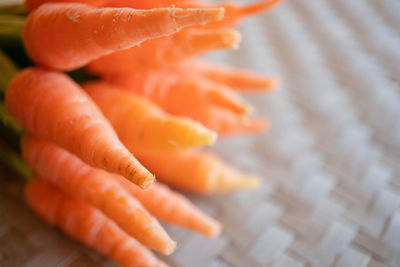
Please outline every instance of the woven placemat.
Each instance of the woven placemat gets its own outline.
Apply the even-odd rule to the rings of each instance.
[[[239,27],[244,37],[239,51],[213,53],[207,58],[240,67],[245,67],[264,73],[278,74],[281,78],[280,90],[270,94],[253,94],[245,96],[257,107],[259,113],[270,118],[272,128],[263,136],[243,136],[221,140],[215,149],[230,163],[248,171],[259,173],[265,178],[263,188],[254,192],[244,192],[206,197],[190,196],[196,204],[223,223],[224,229],[221,237],[211,240],[184,230],[166,225],[167,230],[179,245],[175,254],[167,258],[160,256],[173,266],[247,267],[276,266],[283,267],[318,266],[355,267],[400,266],[400,0],[317,0],[288,0],[268,13],[246,21]],[[41,223],[20,199],[20,185],[3,171],[0,181],[0,266],[115,266],[112,262],[95,252],[71,240],[60,232]]]

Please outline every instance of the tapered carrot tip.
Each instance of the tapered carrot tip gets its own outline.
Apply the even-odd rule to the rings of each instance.
[[[241,42],[242,38],[241,34],[238,31],[229,29],[231,30],[227,30],[227,31],[224,36],[224,45],[225,43],[227,47],[234,49],[238,49],[239,47],[239,43]]]
[[[212,145],[217,139],[217,133],[205,127],[201,124],[195,121],[186,118],[180,117],[175,118],[169,118],[162,120],[158,120],[158,125],[152,120],[152,128],[146,128],[152,131],[157,131],[157,136],[153,137],[161,142],[158,151],[163,151],[163,150],[171,152],[176,151],[180,151],[198,147],[208,145]],[[132,148],[133,150],[136,148]]]
[[[173,12],[171,12],[171,16],[175,23],[175,25],[187,25],[200,24],[204,24],[210,21],[217,21],[223,19],[225,12],[225,8],[189,8],[185,9],[175,8],[171,8]]]
[[[171,242],[170,242],[166,245],[164,250],[162,251],[161,252],[166,255],[170,255],[171,254],[175,251],[176,247],[176,242],[171,240]]]
[[[206,51],[211,49],[220,48],[233,49],[237,49],[241,40],[241,34],[237,31],[233,29],[217,29],[205,30],[191,29],[188,33],[188,39],[187,43],[185,47],[194,51]]]
[[[269,91],[273,91],[277,90],[277,89],[279,86],[279,79],[275,77],[269,77],[271,78],[267,78],[263,79],[265,80],[265,86],[264,88]]]
[[[266,119],[261,118],[257,118],[251,119],[246,118],[241,121],[241,126],[240,126],[243,130],[245,132],[261,132],[267,129],[269,125]]]
[[[205,233],[207,237],[212,238],[214,238],[220,235],[222,228],[221,224],[217,221],[213,220],[214,221],[210,221],[205,225],[206,229],[204,229],[204,233]]]
[[[232,175],[227,174],[223,174],[220,178],[220,187],[221,191],[228,191],[240,189],[245,189],[252,190],[258,188],[261,184],[261,178],[255,175],[243,174],[235,174],[237,175],[231,174]]]
[[[274,6],[283,0],[268,0],[266,1],[262,1],[252,4],[247,5],[240,8],[240,12],[242,16],[255,14],[266,10]]]
[[[217,139],[218,135],[216,132],[212,131],[200,124],[196,125],[197,126],[190,130],[194,133],[191,139],[192,140],[189,140],[192,147],[197,147],[207,145],[211,145],[215,143]]]
[[[122,162],[125,164],[120,164],[118,168],[119,172],[118,173],[126,178],[143,189],[145,189],[149,187],[154,181],[155,180],[155,176],[146,169],[142,167],[142,165],[134,158],[132,157],[127,160]]]

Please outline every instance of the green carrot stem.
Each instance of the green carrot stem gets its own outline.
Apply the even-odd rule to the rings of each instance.
[[[15,3],[11,3],[4,5],[0,5],[0,14],[18,15],[22,15],[26,14],[26,10],[24,4],[22,3],[18,3],[18,1],[15,1]]]
[[[22,44],[22,31],[25,18],[24,16],[0,14],[0,46],[21,46]]]
[[[27,179],[32,176],[32,172],[19,155],[13,150],[1,139],[0,140],[0,162],[15,172],[15,173],[24,178]]]
[[[1,49],[0,51],[0,93],[4,95],[5,89],[6,89],[9,82],[14,76],[18,71],[18,69],[15,65],[6,55]]]
[[[0,102],[0,119],[3,125],[11,130],[12,130],[13,133],[19,136],[22,136],[23,131],[22,129],[17,122],[8,115],[6,108],[4,104]]]

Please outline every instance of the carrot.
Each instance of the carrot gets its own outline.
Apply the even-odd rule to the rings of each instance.
[[[203,193],[224,192],[239,189],[252,189],[259,186],[260,182],[258,177],[240,172],[229,166],[216,156],[208,152],[192,151],[182,153],[166,154],[147,153],[139,151],[136,154],[140,161],[150,170],[156,174],[159,180],[177,188],[196,193]]]
[[[201,4],[197,1],[193,1],[191,4],[189,0],[187,3],[180,5],[175,5],[178,7],[183,7],[181,8],[190,7],[223,7],[226,11],[224,19],[220,21],[211,22],[206,24],[207,25],[201,26],[209,29],[213,28],[228,27],[234,26],[236,24],[245,17],[253,15],[267,10],[271,8],[283,0],[262,0],[257,2],[246,5],[240,5],[234,2],[227,2],[219,4],[208,4],[201,2]]]
[[[123,266],[130,267],[157,267],[167,266],[166,264],[158,260],[152,253],[123,231],[111,220],[98,210],[80,200],[74,198],[53,187],[37,178],[36,178],[27,183],[25,190],[25,198],[29,206],[35,211],[38,216],[48,224],[59,227],[67,234],[73,238],[78,240],[84,244],[93,248],[107,256]]]
[[[125,50],[118,51],[106,56],[100,58],[90,63],[88,66],[89,71],[95,74],[106,75],[105,74],[126,72],[127,73],[137,70],[152,69],[167,66],[178,61],[211,51],[216,49],[225,48],[236,48],[240,39],[240,35],[237,31],[230,29],[191,29],[185,29],[173,35],[161,38],[154,39],[143,42],[140,46],[136,46]]]
[[[218,4],[215,4],[202,1],[190,0],[152,0],[148,1],[134,0],[110,0],[104,4],[107,6],[118,7],[126,7],[146,9],[157,7],[159,8],[166,7],[173,5],[177,7],[185,8],[188,7],[223,7],[226,11],[224,19],[220,21],[207,23],[204,27],[210,29],[210,28],[229,27],[234,25],[239,22],[243,18],[269,9],[277,4],[283,0],[264,0],[253,3],[246,5],[240,5],[234,2],[226,2]]]
[[[271,91],[276,89],[277,85],[277,79],[274,77],[267,77],[254,73],[250,71],[241,69],[237,69],[221,65],[215,65],[205,61],[199,60],[188,60],[175,65],[174,67],[181,75],[189,70],[194,72],[207,78],[213,81],[218,83],[223,84],[232,88],[240,90],[263,91]]]
[[[109,77],[108,81],[119,88],[138,94],[147,98],[161,107],[170,114],[181,116],[185,116],[200,122],[208,128],[220,134],[260,132],[266,128],[266,122],[262,119],[254,119],[243,116],[251,111],[251,106],[246,103],[237,96],[228,88],[198,76],[189,74],[184,77],[173,72],[165,70],[161,71],[137,72],[132,74]]]
[[[221,224],[204,213],[190,202],[190,200],[183,195],[173,191],[166,186],[158,182],[155,183],[146,190],[141,190],[135,187],[124,179],[114,174],[113,178],[119,182],[123,186],[144,205],[147,210],[156,217],[169,223],[175,224],[198,232],[210,238],[216,237],[221,231]]]
[[[92,6],[96,6],[98,7],[103,5],[108,0],[25,0],[24,2],[26,10],[29,11],[31,11],[36,8],[43,4],[51,2],[54,3],[79,3],[88,5]]]
[[[89,164],[121,175],[143,188],[148,186],[154,181],[154,176],[144,168],[120,142],[112,127],[106,120],[87,94],[66,75],[38,68],[27,68],[16,75],[9,84],[5,97],[5,103],[8,111],[21,125],[26,131],[34,135],[49,139],[73,153]]]
[[[114,221],[126,232],[135,238],[144,245],[157,250],[167,255],[173,252],[176,245],[163,229],[156,219],[149,214],[141,204],[124,189],[120,184],[110,177],[114,175],[104,171],[90,167],[73,155],[54,144],[44,139],[28,137],[23,140],[22,145],[23,157],[27,164],[42,179],[61,189],[66,193],[81,200],[89,203],[103,212]]]
[[[156,71],[145,71],[141,72],[137,71],[133,73],[118,75],[108,78],[111,83],[131,92],[147,97],[167,111],[179,115],[186,115],[185,111],[195,109],[196,106],[210,104],[231,110],[236,113],[241,115],[249,113],[252,109],[250,105],[240,98],[240,97],[227,87],[210,81],[204,78],[190,74],[183,76],[176,72],[165,70],[160,70]]]
[[[139,97],[129,92],[123,91],[104,82],[90,82],[82,86],[100,108],[105,116],[112,124],[120,139],[130,151],[141,150],[148,150],[156,152],[174,152],[214,143],[217,137],[216,133],[209,130],[199,123],[186,118],[168,115],[151,102],[144,98]]]
[[[184,27],[223,18],[224,12],[223,8],[197,9],[187,9],[171,8],[144,10],[137,10],[126,8],[95,8],[87,5],[77,4],[46,3],[33,10],[26,20],[23,32],[23,39],[26,52],[35,62],[47,67],[63,70],[71,70],[82,66],[93,60],[119,50],[130,48],[146,40],[163,36],[177,32]]]
[[[196,107],[194,105],[191,110],[190,108],[183,112],[186,116],[200,122],[205,126],[210,129],[217,132],[221,136],[225,136],[233,134],[244,133],[256,133],[264,131],[268,126],[268,121],[264,118],[256,118],[245,116],[241,116],[235,113],[230,110],[224,109],[220,107],[212,105],[201,105]],[[183,115],[179,112],[176,112],[177,115]]]

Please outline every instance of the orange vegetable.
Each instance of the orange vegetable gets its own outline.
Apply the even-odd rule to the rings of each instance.
[[[252,107],[248,104],[235,93],[227,87],[210,81],[204,78],[188,73],[185,77],[176,72],[167,70],[159,70],[157,71],[144,71],[142,72],[136,71],[132,73],[113,76],[108,78],[108,81],[124,89],[146,97],[153,101],[167,111],[179,115],[186,115],[185,111],[195,109],[197,105],[205,105],[210,104],[231,110],[236,113],[242,115],[250,112]]]
[[[264,131],[268,126],[268,121],[264,118],[255,118],[241,115],[215,105],[204,105],[200,104],[197,106],[192,106],[192,108],[185,111],[185,116],[189,117],[195,120],[199,121],[208,128],[212,130],[217,132],[221,136],[226,136],[234,134],[242,133],[246,134],[254,133],[258,133]]]
[[[8,111],[21,125],[26,131],[34,135],[46,138],[51,140],[78,156],[88,164],[122,175],[134,183],[145,188],[153,182],[154,176],[144,168],[120,142],[112,127],[106,120],[87,94],[66,75],[38,68],[28,68],[18,73],[9,84],[5,97],[5,103]]]
[[[167,154],[145,153],[140,151],[135,154],[143,164],[150,170],[156,174],[159,180],[179,189],[197,193],[202,193],[223,192],[238,189],[252,189],[258,187],[260,183],[259,177],[243,173],[229,166],[216,156],[208,152],[192,151],[181,153]]]
[[[57,226],[70,236],[106,255],[123,266],[128,267],[162,267],[167,265],[156,258],[153,254],[140,244],[133,238],[129,236],[123,231],[111,220],[98,210],[80,200],[74,198],[62,192],[39,179],[35,178],[28,183],[25,188],[25,197],[28,204],[37,214],[43,220],[50,225]]]
[[[146,190],[141,190],[131,184],[117,175],[113,175],[113,178],[119,182],[133,195],[142,203],[149,212],[158,218],[167,222],[191,229],[211,238],[217,236],[221,230],[221,224],[208,216],[195,206],[183,195],[173,191],[166,186],[158,182],[154,183]]]
[[[144,98],[139,97],[129,92],[123,91],[104,82],[91,82],[84,85],[83,87],[100,108],[103,113],[112,124],[120,139],[130,151],[141,150],[147,150],[157,152],[169,152],[180,151],[200,146],[211,144],[215,142],[217,135],[200,124],[187,118],[172,116],[165,113],[159,108],[151,102]]]
[[[24,2],[26,10],[28,11],[32,11],[35,8],[43,4],[51,2],[54,3],[79,3],[88,5],[92,6],[96,6],[98,7],[103,5],[108,0],[25,0]]]
[[[179,61],[188,58],[217,49],[224,48],[236,48],[241,38],[237,31],[230,29],[192,29],[185,29],[173,35],[150,40],[143,42],[140,46],[136,46],[128,49],[115,52],[107,56],[102,57],[90,63],[88,66],[89,71],[95,74],[102,75],[108,75],[114,73],[129,73],[135,70],[140,70],[151,69],[163,67]]]
[[[127,192],[121,184],[109,177],[113,175],[104,171],[90,167],[73,155],[54,144],[46,140],[32,137],[28,137],[23,140],[22,146],[23,158],[31,169],[42,179],[52,184],[72,196],[87,202],[103,212],[114,221],[126,232],[135,238],[144,245],[168,255],[175,249],[176,244],[163,229],[156,219],[149,214],[138,201]]]
[[[274,77],[267,77],[254,73],[250,71],[241,69],[237,69],[221,65],[215,65],[205,61],[199,60],[188,60],[174,66],[174,67],[179,73],[181,75],[185,75],[189,69],[190,70],[198,75],[201,75],[213,81],[239,90],[264,91],[268,91],[275,90],[277,85],[277,79]]]
[[[158,8],[167,7],[172,5],[183,8],[188,7],[221,7],[225,8],[226,12],[224,19],[220,21],[216,22],[207,23],[204,27],[209,28],[228,27],[235,24],[245,17],[251,15],[267,10],[277,4],[283,0],[264,0],[249,4],[245,5],[241,5],[234,2],[226,2],[218,4],[210,3],[205,1],[187,0],[150,0],[146,1],[140,0],[110,0],[104,4],[107,6],[118,7],[127,7],[145,9],[153,8],[157,7]]]
[[[231,90],[227,87],[198,76],[188,74],[184,77],[175,72],[162,70],[162,71],[137,72],[127,75],[120,75],[109,78],[109,82],[123,89],[146,97],[161,107],[166,111],[174,115],[185,116],[198,121],[208,128],[221,134],[225,134],[241,132],[256,132],[264,130],[266,125],[265,121],[258,119],[251,119],[243,115],[251,111],[251,107]]]
[[[223,18],[224,12],[223,8],[197,9],[185,9],[171,8],[144,10],[136,10],[128,8],[97,8],[81,4],[46,3],[33,10],[29,15],[25,23],[23,34],[23,39],[26,52],[36,63],[52,68],[63,70],[71,70],[82,66],[93,60],[109,54],[115,51],[129,48],[149,39],[160,37],[177,32],[184,27]]]

